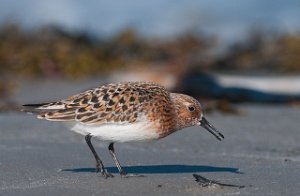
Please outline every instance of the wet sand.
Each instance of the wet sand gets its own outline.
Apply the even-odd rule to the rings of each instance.
[[[245,104],[235,106],[246,113],[242,116],[232,115],[224,115],[216,112],[206,116],[225,136],[225,140],[220,142],[202,128],[196,127],[185,129],[158,141],[147,143],[115,144],[117,154],[127,173],[138,173],[147,176],[136,178],[122,178],[118,176],[117,170],[107,150],[107,143],[93,140],[95,147],[108,170],[116,176],[110,179],[104,179],[100,174],[94,173],[94,159],[82,136],[67,130],[63,124],[39,120],[32,116],[21,113],[0,113],[0,195],[135,195],[294,195],[298,195],[300,191],[300,139],[299,120],[300,112],[299,107],[271,105],[249,105]],[[48,101],[70,95],[86,88],[98,84],[94,81],[83,83],[66,83],[56,86],[56,90],[49,84],[35,82],[17,92],[15,100],[21,103],[44,101]],[[244,185],[245,189],[217,186],[201,187],[192,176],[195,173],[210,179],[229,184]]]

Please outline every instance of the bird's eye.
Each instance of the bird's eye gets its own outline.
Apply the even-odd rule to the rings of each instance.
[[[195,111],[195,107],[191,106],[188,106],[188,110],[191,112]]]

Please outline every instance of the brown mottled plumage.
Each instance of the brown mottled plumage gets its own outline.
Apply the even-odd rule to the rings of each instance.
[[[220,140],[224,137],[203,117],[200,103],[192,97],[186,95],[168,92],[164,87],[150,82],[127,82],[123,83],[114,83],[94,88],[60,101],[43,104],[30,104],[25,106],[31,108],[31,111],[37,114],[38,118],[45,119],[52,121],[67,121],[73,131],[86,135],[86,140],[96,159],[97,163],[97,169],[101,170],[102,174],[107,176],[107,172],[104,171],[103,165],[98,156],[94,150],[90,140],[92,136],[111,142],[110,151],[115,160],[121,175],[124,173],[117,160],[113,151],[113,142],[119,142],[142,141],[159,139],[183,128],[197,125],[201,125],[214,135]]]

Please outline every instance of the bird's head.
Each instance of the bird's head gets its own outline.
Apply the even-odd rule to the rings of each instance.
[[[180,129],[187,127],[194,126],[201,126],[203,127],[212,134],[219,140],[225,139],[224,138],[224,137],[215,127],[211,125],[203,115],[201,104],[195,99],[192,97],[187,95],[175,93],[171,93],[171,98],[174,104],[177,116],[177,128]]]

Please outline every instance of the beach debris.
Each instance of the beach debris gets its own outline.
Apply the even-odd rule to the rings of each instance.
[[[245,186],[241,185],[227,184],[212,180],[210,180],[204,177],[197,174],[193,174],[193,176],[198,184],[203,187],[209,187],[214,185],[218,185],[223,187],[225,186],[230,187],[241,188],[245,188]]]

